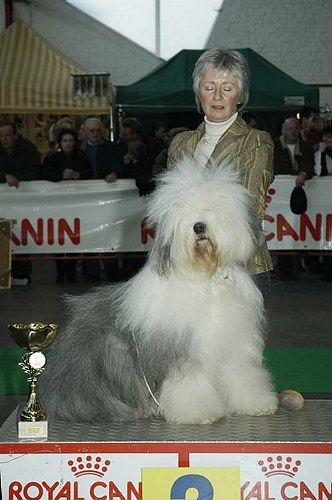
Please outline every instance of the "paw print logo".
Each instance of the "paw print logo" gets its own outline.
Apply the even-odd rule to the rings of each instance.
[[[261,469],[261,470],[266,477],[270,477],[276,475],[285,475],[289,477],[294,477],[298,471],[301,464],[301,460],[295,460],[289,456],[285,457],[281,456],[274,457],[270,456],[265,461],[262,459],[257,462]]]
[[[104,460],[99,456],[94,458],[90,455],[84,456],[86,457],[78,456],[75,460],[69,459],[67,463],[75,477],[79,477],[85,475],[94,475],[99,477],[103,477],[111,463],[110,460]]]

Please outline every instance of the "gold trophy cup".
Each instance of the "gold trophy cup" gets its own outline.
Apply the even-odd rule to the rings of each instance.
[[[23,356],[19,365],[28,376],[27,381],[30,383],[28,400],[19,418],[19,438],[47,437],[47,418],[38,397],[37,386],[37,378],[44,370],[46,359],[41,350],[49,346],[55,337],[57,330],[57,324],[45,324],[37,322],[35,323],[25,324],[17,323],[8,325],[11,335],[19,347],[26,349],[27,351]]]

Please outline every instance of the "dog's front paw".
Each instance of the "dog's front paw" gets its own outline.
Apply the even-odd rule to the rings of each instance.
[[[218,420],[226,414],[224,402],[213,386],[201,371],[188,370],[188,376],[181,376],[171,379],[166,379],[163,384],[159,399],[160,405],[160,412],[168,422],[191,424],[207,424],[212,423]]]
[[[161,413],[167,422],[172,423],[179,424],[202,425],[211,424],[217,422],[224,415],[218,414],[203,415],[199,415],[189,414],[191,415],[183,414],[176,414],[163,411]]]
[[[278,394],[270,392],[263,396],[259,396],[250,400],[245,401],[241,408],[235,409],[235,414],[240,415],[260,416],[263,415],[272,415],[277,411],[278,407]]]
[[[254,409],[253,412],[248,413],[248,415],[257,416],[267,415],[271,415],[275,413],[277,410],[278,406],[277,402],[276,405],[273,401],[273,403],[262,406],[264,407],[259,408],[259,407]]]

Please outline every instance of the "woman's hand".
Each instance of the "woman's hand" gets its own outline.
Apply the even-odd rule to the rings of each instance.
[[[300,172],[297,176],[295,182],[296,187],[303,187],[305,184],[306,177],[306,173],[304,172]]]
[[[104,180],[108,183],[112,183],[116,181],[117,179],[117,175],[115,173],[111,173],[107,175]]]
[[[65,169],[63,172],[63,179],[66,180],[78,180],[80,176],[79,172],[75,171],[71,169]]]
[[[5,177],[7,184],[11,187],[19,188],[19,183],[18,179],[14,176],[10,174],[7,174]]]

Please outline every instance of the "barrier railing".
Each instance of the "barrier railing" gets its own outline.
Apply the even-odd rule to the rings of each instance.
[[[56,183],[45,181],[22,182],[17,190],[4,184],[0,184],[0,216],[10,220],[16,220],[12,233],[12,248],[13,256],[27,255],[37,258],[67,258],[72,254],[78,254],[82,258],[90,258],[92,254],[107,258],[130,254],[140,256],[150,250],[153,239],[153,231],[146,226],[145,221],[146,198],[140,197],[134,181],[126,179],[110,184],[100,181],[67,181]],[[266,218],[264,222],[264,230],[270,253],[284,253],[309,252],[315,254],[332,251],[332,205],[331,201],[332,177],[315,178],[306,182],[305,189],[308,201],[308,211],[303,215],[294,215],[290,209],[290,198],[295,178],[291,176],[278,176],[268,190]]]

